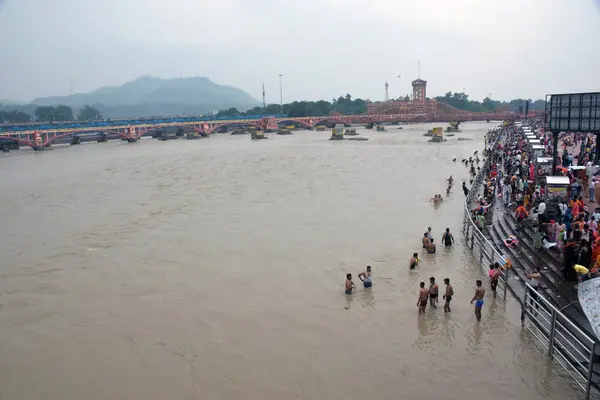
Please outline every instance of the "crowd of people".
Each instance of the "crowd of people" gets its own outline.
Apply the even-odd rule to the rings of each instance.
[[[563,276],[565,280],[572,281],[588,279],[596,274],[600,265],[600,238],[598,230],[598,222],[600,218],[600,208],[589,209],[594,205],[597,180],[594,175],[599,169],[591,163],[595,150],[593,136],[584,134],[563,134],[559,139],[558,147],[562,149],[562,155],[556,159],[558,167],[557,175],[569,177],[569,185],[562,190],[550,191],[544,178],[552,172],[537,163],[532,149],[521,130],[517,126],[502,130],[504,135],[491,157],[491,162],[486,170],[483,195],[478,199],[475,210],[477,226],[484,232],[485,222],[482,217],[495,197],[499,198],[506,207],[514,211],[517,222],[517,234],[530,229],[535,250],[556,248],[561,254]],[[543,131],[543,122],[538,120],[529,122],[532,131],[536,132],[544,149],[541,156],[548,155],[552,158],[554,142],[552,134]],[[518,238],[514,237],[504,243],[508,246],[514,246],[519,244]],[[571,168],[574,166],[585,166],[585,168]]]
[[[428,305],[432,308],[438,307],[440,289],[436,281],[435,277],[429,277],[429,286],[424,282],[420,282],[417,304],[419,314],[424,314]],[[478,321],[481,321],[481,312],[484,302],[485,290],[481,280],[477,280],[475,292],[470,304],[475,303],[474,312]],[[451,302],[454,295],[454,291],[449,278],[444,278],[445,289],[441,299],[445,301],[443,308],[445,313],[451,313]],[[428,227],[423,237],[422,242],[423,249],[429,254],[434,254],[436,249],[432,232],[432,228]],[[363,284],[365,289],[371,288],[373,284],[372,275],[372,266],[367,266],[365,271],[359,273],[358,277]],[[352,273],[347,273],[344,287],[346,294],[351,295],[356,289]],[[455,238],[447,227],[442,235],[441,241],[445,247],[450,247],[454,244]],[[420,261],[418,252],[415,252],[410,259],[409,264],[409,270],[415,270],[418,266]],[[498,279],[499,275],[491,274],[492,284],[492,289],[495,298]],[[494,270],[501,271],[501,267],[497,265]]]

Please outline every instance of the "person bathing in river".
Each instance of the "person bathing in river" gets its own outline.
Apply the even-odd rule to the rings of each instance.
[[[348,294],[352,294],[354,289],[356,288],[355,284],[352,281],[352,275],[351,273],[347,273],[346,277],[345,286],[345,293]]]
[[[419,295],[417,303],[417,305],[419,309],[419,314],[424,314],[427,306],[429,295],[429,289],[425,288],[425,282],[420,282],[420,286]]]
[[[476,287],[474,296],[472,300],[471,299],[471,303],[472,305],[475,300],[475,308],[474,310],[477,321],[481,321],[481,310],[484,303],[483,299],[485,294],[485,288],[482,287],[482,281],[477,279],[476,283]]]
[[[422,244],[424,249],[428,249],[427,248],[430,242],[430,238],[427,232],[425,234],[424,232],[424,237],[422,239]]]
[[[450,187],[451,186],[453,185],[453,183],[454,180],[451,174],[448,179],[447,180],[447,181]]]
[[[418,253],[415,252],[409,262],[409,269],[412,270],[416,269],[419,263]]]
[[[446,290],[444,296],[443,294],[443,298],[445,301],[444,308],[444,312],[451,312],[450,305],[450,303],[454,294],[452,286],[451,287],[449,278],[445,278],[444,281],[445,286],[446,284]]]
[[[428,255],[429,254],[435,254],[436,252],[436,246],[432,237],[426,247]]]
[[[434,277],[431,277],[430,280],[429,296],[430,304],[433,308],[437,308],[438,299],[439,293],[439,288],[437,284]]]
[[[462,186],[463,191],[466,197],[468,195],[469,191],[469,190],[466,185],[466,182],[463,181]]]
[[[360,272],[358,275],[359,279],[363,282],[364,286],[364,288],[368,288],[372,287],[372,277],[371,266],[367,266],[366,268],[366,272]]]
[[[442,237],[442,241],[446,247],[452,246],[452,245],[454,242],[454,238],[452,234],[450,233],[450,229],[448,228],[446,228],[446,230],[443,235]]]

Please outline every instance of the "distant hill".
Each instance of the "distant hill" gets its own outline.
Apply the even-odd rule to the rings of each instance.
[[[165,79],[150,77],[141,77],[117,87],[103,87],[86,94],[75,94],[67,96],[58,96],[39,98],[34,99],[31,103],[40,106],[51,106],[59,104],[67,105],[76,109],[88,104],[98,109],[107,117],[146,116],[151,116],[165,114],[198,114],[202,111],[226,109],[233,107],[243,110],[256,106],[260,103],[244,91],[234,87],[223,85],[219,85],[204,77]]]

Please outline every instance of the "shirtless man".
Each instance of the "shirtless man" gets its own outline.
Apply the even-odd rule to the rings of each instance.
[[[425,250],[430,242],[430,238],[427,233],[424,233],[424,237],[422,239],[423,248],[425,248]]]
[[[476,283],[476,287],[474,296],[472,300],[471,299],[471,303],[472,305],[475,300],[475,307],[474,311],[478,322],[481,320],[481,309],[484,303],[483,298],[485,294],[485,290],[482,286],[482,281],[477,279]]]
[[[352,281],[352,275],[351,273],[347,273],[346,277],[345,286],[345,293],[348,294],[352,294],[354,289],[356,288],[355,284]]]
[[[435,283],[435,278],[431,276],[430,280],[430,284],[429,293],[430,304],[433,308],[437,308],[438,299],[439,293],[439,288],[437,283]]]
[[[428,302],[429,294],[429,289],[425,288],[425,282],[420,282],[420,286],[419,295],[417,303],[417,305],[419,309],[419,314],[421,314],[425,313],[426,307]]]
[[[492,270],[490,273],[490,279],[491,289],[493,293],[493,297],[496,298],[497,294],[497,287],[499,280],[499,279],[502,275],[502,270],[498,262],[495,262]]]
[[[432,254],[436,253],[436,246],[432,237],[427,245],[426,244],[427,253]]]
[[[452,286],[451,287],[449,278],[445,278],[444,281],[445,286],[446,284],[446,290],[444,296],[443,294],[443,298],[445,301],[444,308],[444,312],[451,312],[450,305],[450,303],[454,294]]]

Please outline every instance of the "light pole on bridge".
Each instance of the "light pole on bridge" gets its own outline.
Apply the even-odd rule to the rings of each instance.
[[[280,97],[280,114],[283,115],[283,104],[282,79],[283,74],[279,74],[279,79]]]

